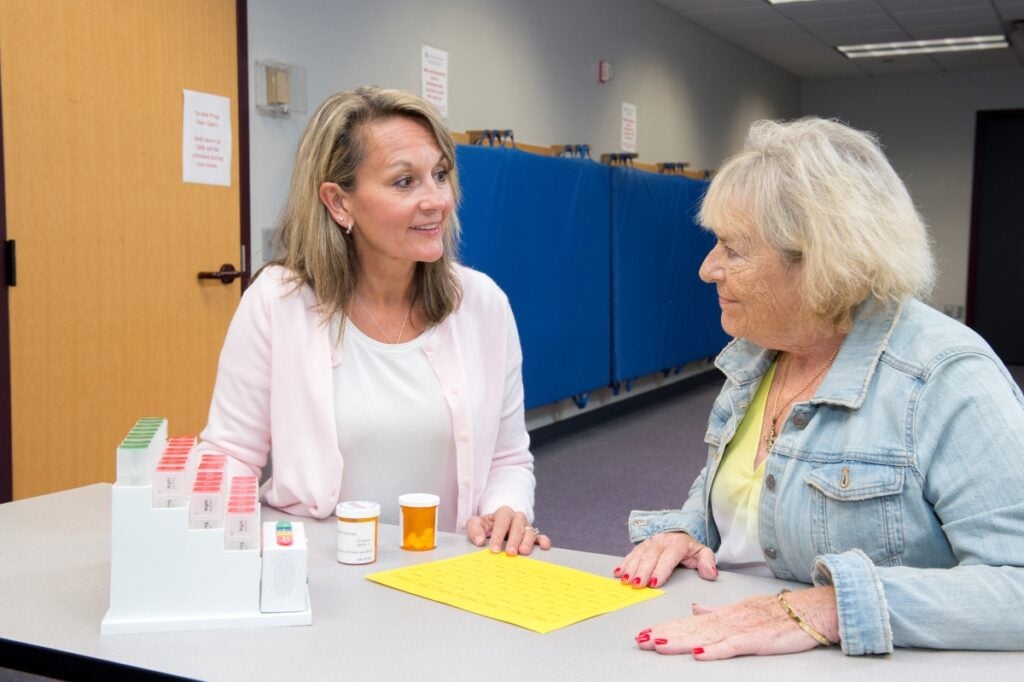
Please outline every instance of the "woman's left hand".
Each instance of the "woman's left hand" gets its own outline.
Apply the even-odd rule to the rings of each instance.
[[[490,537],[490,550],[496,553],[501,551],[504,543],[506,553],[511,556],[518,554],[529,555],[536,544],[546,551],[551,547],[551,540],[536,528],[529,525],[525,513],[513,510],[507,506],[503,506],[490,514],[472,517],[467,521],[466,530],[467,536],[474,545],[482,547]]]
[[[819,643],[802,629],[783,609],[775,596],[755,596],[736,603],[718,607],[708,607],[693,603],[693,616],[642,630],[635,638],[640,648],[664,654],[691,654],[699,660],[714,660],[746,655],[769,655],[800,652],[817,647]],[[838,642],[838,622],[834,590],[830,585],[785,593],[785,600],[803,620],[831,641]]]

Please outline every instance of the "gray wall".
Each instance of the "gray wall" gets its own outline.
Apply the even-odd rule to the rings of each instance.
[[[878,133],[894,166],[906,183],[930,227],[939,266],[939,279],[931,301],[940,310],[949,305],[964,305],[966,298],[975,125],[976,111],[1024,108],[1024,68],[986,71],[813,81],[803,83],[802,108],[804,113],[838,117],[857,127]]]
[[[452,129],[513,128],[518,140],[534,144],[589,143],[597,153],[619,151],[621,102],[631,102],[638,108],[638,151],[641,161],[690,161],[695,168],[713,168],[739,147],[749,123],[758,118],[791,117],[800,112],[800,80],[686,21],[651,0],[352,0],[249,0],[249,61],[274,59],[306,67],[310,110],[332,92],[368,83],[419,92],[420,45],[427,44],[449,51],[449,124]],[[309,114],[274,119],[257,112],[250,101],[253,264],[264,262],[263,237],[275,222],[284,200],[295,146]],[[598,60],[612,61],[616,73],[608,84],[597,83]]]
[[[452,129],[514,128],[518,140],[536,144],[589,143],[596,153],[618,151],[621,102],[629,101],[638,107],[638,151],[643,162],[688,160],[697,168],[713,168],[739,147],[748,124],[758,118],[791,117],[801,113],[834,116],[879,134],[897,170],[905,180],[931,228],[941,273],[932,301],[939,308],[965,304],[975,117],[977,110],[1024,108],[1024,69],[801,81],[682,19],[652,0],[435,0],[428,3],[394,0],[249,0],[249,60],[276,59],[306,67],[310,110],[332,92],[369,82],[418,92],[420,44],[428,44],[449,51],[449,123]],[[264,238],[273,227],[284,200],[294,149],[309,114],[274,119],[256,112],[250,102],[252,210],[254,264],[264,261]],[[616,77],[608,84],[597,83],[597,61],[612,61]]]

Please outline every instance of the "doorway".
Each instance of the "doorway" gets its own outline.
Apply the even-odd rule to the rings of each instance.
[[[1021,198],[1021,190],[1024,186],[1024,109],[977,112],[977,116],[966,320],[969,325],[985,338],[1006,365],[1024,364],[1024,271],[1021,267],[1021,256],[1024,252],[1024,202]]]

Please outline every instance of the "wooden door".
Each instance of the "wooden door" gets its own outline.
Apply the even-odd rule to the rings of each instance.
[[[239,117],[236,0],[0,0],[0,58],[7,237],[17,245],[17,285],[9,289],[13,495],[16,499],[115,478],[115,445],[139,416],[167,416],[173,434],[196,434],[205,422],[220,345],[239,296],[240,283],[198,282],[197,272],[240,263]],[[230,186],[194,184],[182,181],[183,88],[231,98],[232,177]]]

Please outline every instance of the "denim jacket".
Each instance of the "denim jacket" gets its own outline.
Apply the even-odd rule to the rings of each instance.
[[[873,312],[862,305],[835,361],[812,398],[793,407],[766,462],[759,509],[760,540],[766,562],[778,579],[834,585],[843,651],[850,655],[891,652],[894,646],[951,649],[1024,650],[1024,396],[1002,363],[978,334],[918,301],[910,300],[898,307]],[[634,543],[663,531],[683,531],[716,551],[721,540],[710,510],[710,489],[718,464],[776,352],[737,338],[724,349],[715,363],[727,378],[711,412],[705,439],[709,447],[708,460],[681,510],[632,511],[628,525]]]

